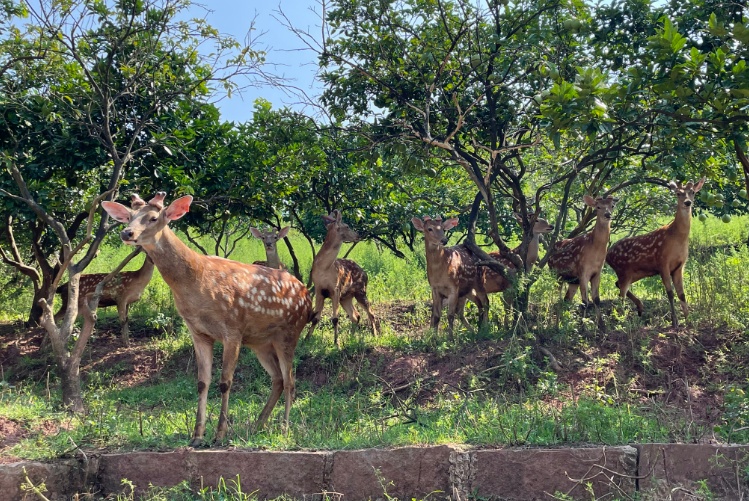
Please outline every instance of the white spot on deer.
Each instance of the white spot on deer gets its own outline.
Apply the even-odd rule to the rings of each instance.
[[[241,296],[238,300],[238,303],[241,308],[243,308],[247,305],[246,304],[243,298]]]

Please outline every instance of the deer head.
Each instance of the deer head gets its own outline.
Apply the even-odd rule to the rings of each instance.
[[[543,218],[537,218],[533,226],[533,236],[536,236],[549,233],[553,231],[554,227]],[[520,213],[515,212],[513,214],[515,218],[522,227],[523,223],[523,219]],[[538,212],[529,214],[529,219],[532,220],[538,215]]]
[[[689,212],[694,202],[696,193],[700,191],[706,179],[704,177],[695,184],[690,181],[685,185],[672,181],[667,185],[676,196],[678,201],[678,211],[684,211]]]
[[[133,198],[133,210],[121,204],[114,202],[102,201],[102,206],[109,215],[119,222],[128,223],[127,227],[121,231],[120,235],[123,242],[129,245],[151,245],[157,243],[159,234],[171,221],[179,219],[187,213],[193,197],[189,195],[176,199],[173,203],[164,209],[163,202],[166,192],[159,192],[152,200],[146,203],[139,199]]]
[[[606,197],[602,197],[594,198],[588,195],[584,195],[584,203],[595,210],[598,220],[603,221],[611,221],[613,207],[619,200],[618,198]]]
[[[329,215],[323,215],[322,218],[327,230],[326,240],[333,237],[334,241],[352,243],[360,241],[358,233],[350,228],[347,224],[342,221],[342,216],[341,212],[337,210],[333,210]]]
[[[267,231],[263,231],[253,227],[251,230],[251,234],[262,241],[266,251],[275,251],[276,247],[276,242],[286,237],[291,227],[287,226],[279,230],[277,230],[272,228]]]
[[[424,234],[425,241],[427,245],[435,246],[443,246],[447,244],[448,240],[445,232],[455,227],[459,222],[457,217],[455,217],[442,221],[441,216],[435,219],[425,216],[422,220],[417,217],[413,217],[411,221],[413,225],[416,229]]]

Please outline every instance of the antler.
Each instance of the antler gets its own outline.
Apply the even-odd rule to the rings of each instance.
[[[133,194],[132,196],[131,194],[131,209],[134,210],[138,210],[145,206],[146,202],[137,194]]]
[[[160,191],[162,192],[157,192],[157,193],[148,203],[148,204],[158,208],[159,210],[163,209],[163,202],[166,195],[166,192]]]

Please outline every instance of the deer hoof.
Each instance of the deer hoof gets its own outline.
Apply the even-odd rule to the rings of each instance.
[[[197,448],[202,446],[203,444],[203,438],[201,437],[195,437],[189,442],[189,447]]]

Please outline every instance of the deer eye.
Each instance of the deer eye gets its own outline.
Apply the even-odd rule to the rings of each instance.
[[[432,228],[428,228],[428,231],[431,232],[434,230]]]
[[[151,218],[150,221],[152,222],[156,222],[158,219],[159,218],[155,216]]]

